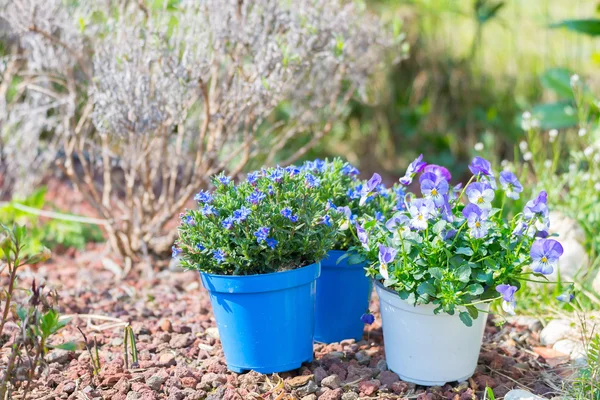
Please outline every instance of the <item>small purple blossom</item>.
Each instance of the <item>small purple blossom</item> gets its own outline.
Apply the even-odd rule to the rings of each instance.
[[[361,316],[361,321],[366,324],[370,325],[374,323],[375,319],[374,315],[369,312],[367,312]]]
[[[259,190],[255,190],[255,191],[250,194],[250,195],[246,197],[246,201],[250,203],[255,205],[262,201],[266,196],[264,193]]]
[[[193,216],[189,215],[185,215],[187,216],[184,216],[183,221],[186,224],[191,226],[195,226],[196,224],[195,220],[194,220]]]
[[[411,216],[410,225],[413,228],[419,230],[425,230],[428,225],[428,220],[432,218],[436,215],[436,211],[435,206],[432,200],[428,199],[414,199],[409,205],[409,212]]]
[[[224,251],[220,249],[218,249],[213,251],[213,260],[214,258],[217,262],[219,264],[225,261],[226,255]]]
[[[504,301],[509,302],[513,302],[514,300],[514,295],[518,289],[516,286],[514,286],[506,284],[496,285],[496,291],[501,294]]]
[[[177,258],[182,252],[182,250],[176,246],[174,244],[171,249],[172,251],[172,258]]]
[[[199,244],[196,244],[196,249],[200,251],[206,250],[205,249],[205,245],[204,247],[201,243],[197,243]]]
[[[404,176],[400,178],[400,182],[404,185],[409,185],[412,181],[415,175],[423,170],[428,163],[422,162],[423,156],[422,154],[412,162],[410,163]]]
[[[235,222],[240,223],[246,220],[251,213],[251,209],[248,208],[244,206],[241,206],[240,209],[234,211],[233,214],[233,218]]]
[[[523,187],[517,178],[515,174],[509,171],[502,171],[500,174],[500,183],[506,194],[506,196],[512,199],[519,199],[520,195],[518,194],[523,191]]]
[[[488,161],[480,157],[475,157],[469,166],[469,169],[473,175],[480,176],[478,175],[493,176],[491,168],[491,163]]]
[[[438,176],[432,172],[426,172],[422,174],[419,180],[421,185],[421,191],[424,197],[424,198],[428,198],[433,200],[437,207],[444,203],[444,196],[448,194],[449,186],[448,181],[442,176]]]
[[[559,242],[553,239],[537,239],[532,245],[530,251],[530,256],[532,260],[531,268],[534,272],[546,275],[551,274],[558,263],[559,258],[563,255],[563,247]]]
[[[257,239],[257,242],[260,243],[267,240],[270,229],[271,228],[265,227],[260,227],[255,233],[254,231],[254,235]]]
[[[566,292],[556,297],[557,300],[562,302],[569,303],[574,299],[574,294],[567,292]]]
[[[378,255],[380,263],[386,265],[392,263],[396,257],[397,251],[396,249],[379,244],[379,253]]]
[[[380,175],[375,172],[372,177],[367,181],[365,185],[361,188],[359,205],[364,205],[371,192],[373,192],[381,183],[382,179]]]
[[[377,221],[379,222],[383,222],[385,221],[385,217],[383,213],[379,211],[376,211],[374,216]]]
[[[293,214],[292,210],[290,208],[286,207],[280,211],[281,215],[288,219],[292,222],[297,222],[298,220],[298,216]]]
[[[310,174],[306,174],[305,178],[305,182],[307,186],[311,188],[315,188],[320,186],[320,182],[319,178],[318,178],[313,175],[309,173]]]
[[[218,213],[215,208],[212,205],[206,204],[200,209],[201,214],[205,216],[210,215],[217,215]]]
[[[268,188],[268,193],[269,195],[273,195],[274,193],[273,185],[269,185]]]
[[[444,178],[448,183],[451,179],[451,175],[448,169],[444,168],[446,167],[430,164],[425,166],[423,172],[426,173],[430,172],[435,174],[436,176]]]
[[[398,214],[393,216],[385,223],[386,228],[391,231],[393,231],[400,227],[407,225],[410,221],[410,220],[407,215],[402,214]]]
[[[348,163],[347,163],[343,166],[342,171],[342,173],[346,175],[352,176],[357,175],[359,174],[359,170],[350,164]]]
[[[271,172],[268,176],[269,179],[274,182],[279,183],[283,180],[285,170],[279,166],[274,169]]]
[[[337,210],[337,208],[331,199],[329,199],[326,204],[325,209],[328,210],[332,209],[333,211]]]
[[[326,216],[323,216],[320,222],[320,223],[325,225],[331,227],[333,223],[331,217],[328,215],[324,215]]]
[[[202,203],[207,204],[212,202],[213,200],[212,194],[210,192],[203,190],[202,190],[194,196],[194,200],[200,203]]]
[[[276,239],[272,238],[267,238],[266,241],[267,246],[273,249],[275,248],[278,242]]]
[[[258,172],[252,172],[247,174],[247,182],[254,186],[258,180],[259,174]]]
[[[489,228],[488,213],[489,213],[487,209],[483,209],[472,203],[464,207],[463,211],[463,215],[467,220],[468,227],[470,228],[470,234],[472,238],[479,239],[485,237],[488,232]]]
[[[390,194],[388,190],[384,184],[379,184],[376,189],[378,194],[383,197],[386,198],[388,198]]]
[[[287,167],[286,166],[285,171],[291,176],[293,176],[298,175],[301,171],[302,170],[298,167],[293,165],[291,165]]]
[[[357,236],[359,240],[364,248],[368,249],[368,234],[364,228],[364,227],[357,223],[356,224]]]
[[[228,230],[232,229],[235,221],[236,220],[232,217],[227,217],[221,223],[224,228]]]
[[[223,174],[222,174],[216,178],[218,179],[218,180],[221,184],[226,186],[227,185],[231,182],[231,178],[232,177],[226,176]]]
[[[488,186],[483,183],[477,182],[469,184],[466,190],[467,197],[471,203],[475,204],[481,208],[491,208],[491,203],[494,198],[494,190]]]

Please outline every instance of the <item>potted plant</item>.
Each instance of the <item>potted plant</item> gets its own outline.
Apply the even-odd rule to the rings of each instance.
[[[509,313],[514,313],[516,291],[522,287],[521,283],[551,273],[563,251],[561,244],[548,236],[549,219],[546,193],[542,192],[534,199],[528,202],[522,212],[509,218],[505,215],[504,204],[509,199],[518,199],[523,188],[514,174],[505,170],[499,174],[499,186],[488,161],[476,157],[469,167],[473,175],[466,186],[450,186],[450,176],[445,168],[432,165],[426,167],[421,157],[412,163],[401,182],[408,185],[418,173],[422,197],[406,195],[406,210],[399,211],[383,224],[373,218],[364,220],[357,227],[362,246],[356,248],[369,262],[368,275],[375,279],[380,302],[387,365],[404,380],[424,385],[442,385],[447,382],[467,380],[475,371],[490,302],[502,299],[502,308]]]
[[[280,167],[249,173],[246,180],[236,185],[231,179],[222,174],[211,179],[215,188],[213,192],[202,191],[195,196],[199,208],[182,213],[178,239],[173,248],[173,255],[181,258],[182,265],[186,268],[199,270],[203,285],[209,292],[228,368],[235,372],[254,370],[261,373],[272,373],[296,369],[313,358],[313,345],[316,280],[320,273],[320,261],[333,244],[335,232],[325,213],[325,206],[316,194],[321,181],[311,172],[292,166],[284,169]]]
[[[321,184],[317,191],[321,200],[325,202],[330,220],[338,229],[333,247],[321,262],[321,275],[317,281],[317,293],[315,331],[315,341],[330,343],[352,338],[356,340],[362,339],[364,323],[369,321],[370,315],[365,315],[372,289],[371,280],[365,274],[366,263],[355,253],[347,252],[350,247],[359,243],[357,238],[349,228],[363,212],[374,215],[381,220],[385,220],[385,214],[389,217],[397,205],[396,199],[401,197],[403,203],[404,194],[399,186],[394,189],[401,191],[400,195],[393,189],[386,188],[381,182],[381,177],[377,174],[367,182],[362,181],[357,178],[359,171],[349,163],[338,158],[331,160],[318,160],[306,162],[302,168],[320,178]]]

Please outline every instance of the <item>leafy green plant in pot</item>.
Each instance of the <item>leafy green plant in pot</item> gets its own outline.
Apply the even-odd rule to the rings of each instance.
[[[321,185],[316,189],[319,197],[325,203],[332,222],[338,229],[333,247],[321,262],[322,271],[317,283],[317,294],[315,328],[315,340],[326,343],[339,342],[346,339],[362,340],[364,323],[371,322],[372,315],[366,313],[372,288],[371,281],[364,273],[366,263],[355,253],[347,251],[352,246],[358,244],[358,240],[352,229],[348,229],[363,213],[373,215],[383,221],[397,210],[397,206],[403,207],[404,190],[400,187],[387,188],[382,184],[380,175],[375,175],[368,183],[358,179],[359,171],[355,167],[339,158],[330,160],[318,160],[305,162],[301,169],[309,171],[320,179]],[[399,204],[397,198],[402,200]]]
[[[319,262],[334,244],[335,230],[317,191],[322,181],[309,170],[291,166],[286,168],[277,167],[249,173],[246,180],[237,184],[222,174],[211,179],[216,189],[212,192],[203,191],[197,194],[198,208],[182,213],[178,239],[173,248],[173,256],[180,257],[183,267],[200,270],[202,283],[209,293],[229,370],[237,372],[252,370],[263,373],[281,372],[298,368],[313,358],[313,346],[316,282],[321,270]]]
[[[374,218],[365,218],[356,227],[361,244],[354,249],[369,261],[368,275],[375,279],[380,300],[387,365],[404,380],[426,385],[441,385],[447,382],[465,380],[473,374],[476,366],[490,302],[501,299],[505,312],[514,313],[514,294],[521,288],[524,281],[544,281],[544,276],[551,273],[563,251],[561,244],[548,236],[549,221],[546,192],[542,191],[527,203],[521,212],[509,218],[504,211],[505,201],[519,198],[523,188],[515,175],[507,171],[500,172],[499,185],[488,161],[477,156],[468,167],[473,174],[465,187],[450,185],[450,177],[445,168],[433,165],[426,166],[421,156],[409,166],[406,176],[399,181],[408,185],[418,173],[422,198],[411,194],[406,196],[406,209],[398,212],[383,224]]]

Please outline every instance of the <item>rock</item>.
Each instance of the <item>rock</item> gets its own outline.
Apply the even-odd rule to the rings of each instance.
[[[313,371],[315,382],[318,384],[320,384],[323,379],[328,376],[327,372],[324,368],[320,367],[318,367]]]
[[[531,332],[537,332],[541,330],[543,326],[540,320],[536,318],[525,316],[515,316],[517,317],[512,317],[507,320],[512,323],[516,325],[523,326],[527,327]]]
[[[203,375],[201,379],[201,385],[203,389],[207,390],[211,390],[218,387],[227,382],[226,376],[210,372]]]
[[[185,333],[187,334],[174,334],[171,339],[169,343],[170,346],[175,349],[188,347],[189,346],[193,343],[195,339],[194,338],[190,333]]]
[[[141,399],[142,395],[139,393],[135,392],[131,391],[133,392],[129,392],[126,397],[126,400],[137,400]]]
[[[347,392],[342,395],[341,400],[357,400],[359,399],[359,395],[357,393],[353,392]]]
[[[226,386],[220,386],[216,391],[208,395],[208,397],[206,397],[206,400],[222,400],[226,391]]]
[[[391,388],[392,385],[400,380],[399,376],[395,373],[390,371],[382,371],[378,377],[378,379],[381,383],[381,384],[387,386],[385,387]]]
[[[314,394],[310,394],[308,395],[303,397],[301,400],[317,400],[317,396]]]
[[[553,349],[561,353],[569,355],[571,360],[579,359],[586,357],[586,353],[584,345],[580,341],[576,341],[571,339],[563,339],[558,341],[553,345]]]
[[[388,370],[387,363],[385,359],[382,359],[377,362],[376,367],[378,369],[381,371],[386,371]]]
[[[208,336],[213,338],[216,339],[220,339],[220,335],[217,327],[210,327],[206,329],[205,332]]]
[[[576,334],[571,326],[570,322],[566,320],[553,320],[541,331],[540,336],[540,340],[543,345],[549,346],[553,345],[560,340],[571,337]]]
[[[535,395],[531,393],[524,390],[516,389],[517,390],[512,390],[505,395],[504,400],[544,400],[543,398]]]
[[[170,333],[174,331],[173,330],[171,322],[169,319],[164,318],[159,321],[159,325],[160,329],[164,332]]]
[[[65,393],[70,394],[74,392],[76,388],[76,386],[74,382],[67,382],[63,387],[62,391]]]
[[[380,381],[378,380],[371,380],[367,381],[363,381],[359,383],[359,389],[361,393],[367,396],[370,396],[374,394],[379,389],[380,385]]]
[[[286,383],[286,385],[292,389],[298,388],[305,385],[314,379],[314,375],[300,375],[293,378],[288,379],[285,383]]]
[[[355,356],[355,357],[359,364],[364,365],[368,365],[371,359],[371,356],[367,354],[364,350],[360,350],[362,351],[357,352]]]
[[[341,381],[339,377],[339,376],[334,374],[326,377],[322,379],[321,384],[321,386],[326,387],[332,389],[336,389],[340,387],[341,385]]]
[[[64,364],[70,361],[74,357],[74,353],[70,351],[59,349],[55,349],[50,351],[46,357],[46,362],[49,364],[56,363],[60,364]]]
[[[339,388],[338,389],[330,390],[322,394],[319,398],[319,400],[338,400],[342,399],[343,394],[343,389]]]
[[[315,392],[320,388],[316,384],[313,380],[309,380],[307,384],[296,389],[296,393],[299,397],[303,397]]]
[[[175,359],[175,355],[170,353],[164,353],[160,355],[159,359],[159,363],[164,366],[168,366],[175,365],[176,363]]]
[[[556,280],[559,271],[562,280],[571,280],[580,269],[589,267],[589,259],[587,253],[582,245],[586,241],[585,232],[581,227],[577,221],[559,212],[554,211],[549,214],[550,224],[550,234],[555,233],[559,235],[558,239],[563,246],[564,252],[558,263],[558,268],[548,277],[552,281]]]
[[[146,384],[152,389],[156,391],[160,390],[160,389],[162,385],[165,381],[166,379],[158,374],[155,374],[150,377],[146,380]]]

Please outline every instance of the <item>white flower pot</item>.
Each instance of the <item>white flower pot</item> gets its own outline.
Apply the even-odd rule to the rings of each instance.
[[[487,314],[482,311],[471,327],[467,327],[458,317],[458,313],[452,316],[444,313],[434,314],[435,305],[413,305],[401,299],[396,293],[385,288],[376,281],[377,292],[379,296],[386,358],[389,369],[399,375],[402,380],[426,386],[440,386],[452,381],[464,381],[473,375],[477,365]],[[479,305],[477,309],[489,311],[489,303]]]

